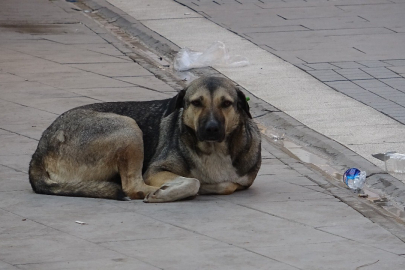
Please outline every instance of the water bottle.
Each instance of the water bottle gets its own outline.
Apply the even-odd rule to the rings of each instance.
[[[361,190],[366,180],[366,172],[364,171],[360,171],[359,169],[355,168],[350,168],[344,173],[343,177],[343,181],[350,189],[354,191],[358,191]]]
[[[405,154],[401,154],[396,152],[389,152],[385,153],[385,160],[384,158],[385,163],[385,167],[387,172],[392,173],[405,173]]]

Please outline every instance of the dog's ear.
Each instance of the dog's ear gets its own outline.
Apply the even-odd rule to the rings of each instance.
[[[249,118],[253,118],[252,117],[250,113],[250,109],[245,95],[237,86],[236,88],[238,99],[238,104],[237,102],[238,109],[245,111],[245,112]]]
[[[170,100],[169,105],[165,113],[164,117],[168,116],[169,115],[173,112],[179,109],[184,107],[184,98],[186,91],[186,89],[183,89],[175,96]]]

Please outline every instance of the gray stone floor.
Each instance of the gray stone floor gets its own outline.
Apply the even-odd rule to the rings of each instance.
[[[253,186],[248,190],[228,196],[199,196],[194,200],[163,204],[145,204],[140,201],[121,202],[106,200],[38,195],[31,191],[27,175],[28,163],[43,130],[61,113],[76,106],[103,101],[156,99],[173,96],[174,90],[130,59],[125,52],[129,50],[102,28],[63,1],[31,0],[3,0],[0,12],[0,255],[0,270],[23,269],[234,269],[353,269],[368,265],[365,269],[403,269],[405,265],[405,243],[382,226],[372,221],[337,198],[324,188],[328,183],[319,175],[288,156],[270,143],[263,141],[263,166]],[[347,196],[352,196],[345,188],[334,187]],[[83,221],[86,225],[80,225],[75,221]]]
[[[214,1],[194,0],[175,0],[197,11],[210,20],[234,32],[258,45],[264,49],[295,65],[336,90],[349,96],[387,115],[405,125],[405,2],[400,0],[396,1],[380,0],[338,0],[334,1],[320,0],[218,0]]]

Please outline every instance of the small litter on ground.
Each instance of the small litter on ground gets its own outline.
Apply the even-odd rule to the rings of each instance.
[[[204,52],[200,52],[194,51],[188,48],[184,48],[180,50],[177,54],[174,59],[174,69],[178,71],[183,71],[188,70],[194,68],[199,68],[211,66],[216,67],[241,67],[245,66],[249,64],[248,58],[238,55],[231,55],[223,42],[217,41],[210,45]]]

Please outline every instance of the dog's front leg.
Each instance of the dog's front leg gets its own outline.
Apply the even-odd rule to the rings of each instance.
[[[199,194],[208,194],[227,195],[231,194],[235,191],[240,189],[244,189],[247,188],[239,184],[231,182],[221,182],[223,183],[211,184],[202,184],[199,190]]]
[[[145,197],[144,202],[170,202],[179,200],[183,199],[197,195],[198,191],[200,187],[200,181],[194,178],[189,178],[183,177],[167,171],[163,171],[151,175],[146,178],[145,181],[148,185],[161,187],[155,191],[150,193]]]

